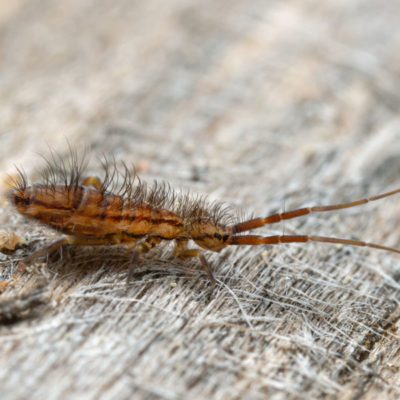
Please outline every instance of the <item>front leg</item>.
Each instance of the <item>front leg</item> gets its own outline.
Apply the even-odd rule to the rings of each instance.
[[[215,287],[216,281],[211,268],[203,254],[201,250],[197,249],[189,249],[187,246],[188,240],[178,240],[176,244],[174,252],[175,256],[182,259],[192,258],[194,257],[198,258],[200,262],[203,269],[207,274],[212,286]]]

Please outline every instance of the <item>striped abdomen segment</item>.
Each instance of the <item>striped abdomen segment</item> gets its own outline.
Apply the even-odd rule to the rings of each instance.
[[[20,213],[36,219],[49,226],[68,234],[83,237],[108,238],[116,237],[121,241],[128,241],[145,235],[157,236],[163,239],[172,239],[186,236],[181,218],[171,211],[160,209],[154,209],[146,204],[135,204],[134,200],[126,199],[121,196],[103,192],[89,186],[80,186],[67,189],[63,186],[57,186],[53,188],[49,188],[38,185],[33,185],[25,189],[23,193],[14,193],[14,202]]]

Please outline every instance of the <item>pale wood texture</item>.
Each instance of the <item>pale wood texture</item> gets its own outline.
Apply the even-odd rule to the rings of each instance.
[[[96,174],[96,157],[103,152],[136,164],[144,179],[164,179],[179,187],[206,194],[258,215],[299,206],[344,201],[400,186],[400,60],[399,43],[400,5],[398,1],[271,1],[209,0],[205,1],[161,0],[134,1],[122,0],[17,1],[0,4],[0,178],[21,164],[32,178],[48,145],[63,154],[67,152],[66,138],[73,147],[88,146],[92,171]],[[145,270],[126,287],[129,256],[123,250],[83,249],[63,252],[63,259],[35,264],[37,270],[22,274],[16,270],[17,260],[58,235],[18,216],[11,206],[1,201],[0,227],[23,236],[30,245],[12,254],[0,254],[2,280],[14,273],[14,285],[0,295],[0,391],[2,399],[118,399],[253,399],[314,398],[391,399],[399,398],[399,341],[400,257],[382,252],[326,245],[308,245],[231,249],[208,257],[220,282],[210,301],[207,297],[208,279],[193,263],[186,264],[172,258],[170,246],[161,247],[146,257]],[[363,239],[400,247],[400,206],[398,197],[377,204],[327,215],[304,218],[273,227],[265,232],[303,232]]]

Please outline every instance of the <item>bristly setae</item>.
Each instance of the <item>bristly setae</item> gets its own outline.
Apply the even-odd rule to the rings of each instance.
[[[217,252],[230,245],[272,245],[290,243],[318,242],[368,247],[393,252],[400,253],[398,249],[361,241],[313,235],[280,235],[266,236],[241,234],[244,232],[282,221],[320,212],[327,212],[357,206],[399,193],[400,189],[375,196],[347,203],[303,208],[258,218],[242,220],[227,206],[222,203],[209,203],[205,197],[178,193],[171,188],[169,184],[155,182],[150,186],[140,180],[136,173],[130,171],[124,163],[120,170],[114,158],[110,161],[105,158],[102,162],[104,176],[102,180],[96,177],[85,176],[86,162],[84,156],[80,157],[76,152],[71,150],[67,161],[59,155],[51,153],[41,174],[42,181],[30,184],[24,173],[18,169],[18,175],[13,181],[10,198],[22,215],[36,219],[66,235],[60,239],[26,258],[25,262],[50,253],[65,245],[126,245],[131,247],[136,261],[141,253],[148,251],[162,241],[175,240],[175,255],[182,258],[198,257],[214,285],[215,281],[211,270],[202,252],[206,250]],[[188,243],[192,239],[200,248],[188,248]]]

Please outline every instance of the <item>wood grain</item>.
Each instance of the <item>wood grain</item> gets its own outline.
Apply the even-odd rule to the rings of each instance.
[[[67,2],[44,0],[18,1],[13,7],[0,4],[0,181],[14,171],[14,164],[22,165],[33,180],[48,146],[65,155],[69,145],[89,149],[91,173],[98,173],[97,157],[105,153],[135,164],[143,179],[165,179],[175,186],[222,200],[255,215],[354,199],[400,186],[400,108],[399,5],[397,1],[301,1],[222,0],[190,1],[71,0]],[[16,268],[18,259],[56,238],[55,233],[21,218],[4,199],[0,208],[0,229],[22,236],[29,245],[14,252],[0,253],[0,278],[14,282],[0,294],[0,381],[2,398],[117,399],[230,399],[301,398],[394,399],[399,397],[399,257],[372,250],[316,244],[231,249],[209,257],[219,283],[210,301],[207,277],[196,265],[174,259],[168,246],[152,251],[127,287],[126,281],[131,256],[123,249],[69,249],[23,273]],[[267,229],[269,233],[329,235],[354,238],[400,247],[400,209],[397,197],[357,209],[301,218]]]

